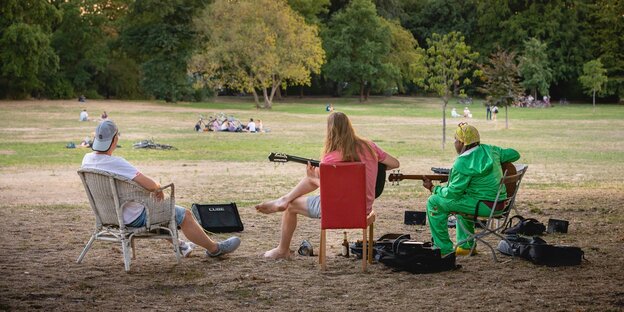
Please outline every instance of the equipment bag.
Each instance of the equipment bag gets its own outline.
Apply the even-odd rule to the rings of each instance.
[[[544,240],[539,237],[534,237],[531,239],[522,237],[515,235],[508,235],[506,240],[501,240],[498,245],[497,249],[502,253],[506,255],[515,256],[528,260],[535,264],[554,267],[559,266],[566,266],[579,265],[584,257],[584,253],[580,248],[571,246],[559,246],[547,244]]]
[[[201,226],[207,231],[217,233],[238,232],[243,231],[244,227],[241,220],[235,203],[223,204],[200,204],[194,203],[191,208],[191,210]]]
[[[401,237],[405,238],[410,239],[410,234],[404,234],[388,233],[390,234],[385,234],[378,239],[373,244],[373,258],[376,259],[378,258],[378,250],[380,249],[387,248],[388,243],[391,249],[392,244],[397,238]],[[350,244],[350,250],[351,254],[355,256],[356,258],[361,259],[363,250],[363,243],[360,239],[355,242]],[[369,247],[371,242],[367,242]]]
[[[439,248],[434,248],[430,242],[420,242],[409,239],[409,235],[404,235],[392,240],[390,239],[383,242],[378,241],[375,249],[378,254],[376,258],[380,262],[396,271],[405,271],[416,274],[433,273],[457,269],[461,267],[455,264],[455,254],[453,253],[442,259]]]
[[[542,235],[546,228],[542,223],[537,220],[533,218],[526,218],[526,219],[519,215],[516,215],[509,219],[502,233],[507,234],[518,234],[530,236],[538,235]],[[512,226],[513,220],[518,218],[518,222]]]

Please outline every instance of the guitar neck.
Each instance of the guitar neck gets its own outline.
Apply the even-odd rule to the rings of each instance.
[[[309,161],[311,165],[315,167],[319,167],[320,165],[320,161],[312,159],[309,159],[301,157],[289,155],[286,155],[288,161],[291,161],[302,164],[307,164]]]
[[[404,180],[406,179],[411,180],[422,180],[426,178],[430,180],[437,180],[443,182],[448,181],[448,175],[435,174],[429,175],[415,175],[395,174],[390,174],[388,179],[390,182]]]

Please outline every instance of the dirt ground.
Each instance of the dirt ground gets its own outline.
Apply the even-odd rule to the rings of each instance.
[[[272,248],[278,237],[279,215],[258,215],[251,205],[239,207],[246,230],[239,234],[244,242],[238,251],[223,259],[208,259],[200,251],[176,264],[171,247],[163,241],[138,241],[137,256],[130,273],[124,273],[120,248],[114,244],[97,242],[81,264],[74,263],[92,231],[93,218],[74,168],[68,170],[3,172],[0,217],[3,229],[0,233],[3,252],[0,256],[2,278],[0,282],[0,309],[5,310],[136,310],[276,310],[309,311],[362,309],[387,311],[414,310],[462,310],[466,309],[512,311],[530,309],[556,311],[618,311],[624,307],[624,276],[622,272],[624,231],[621,225],[624,194],[621,190],[552,190],[544,197],[542,191],[525,189],[519,192],[518,207],[523,214],[531,215],[529,206],[539,206],[542,214],[532,215],[545,222],[551,217],[570,220],[570,233],[544,236],[548,242],[581,246],[587,259],[581,266],[554,268],[536,266],[524,260],[503,258],[502,262],[494,263],[484,246],[478,256],[458,258],[462,268],[456,271],[422,275],[394,272],[380,264],[371,265],[367,273],[360,273],[359,260],[338,257],[340,237],[339,230],[329,236],[328,271],[320,272],[316,257],[295,256],[291,261],[266,261],[259,256],[262,251]],[[383,196],[375,204],[380,213],[376,236],[389,232],[410,233],[414,238],[426,240],[427,227],[402,225],[403,210],[413,209],[405,201]],[[146,173],[160,172],[177,182],[181,202],[210,190],[209,196],[227,191],[225,186],[208,188],[196,185],[192,167],[179,165],[156,165],[143,168]],[[220,162],[233,175],[244,175],[253,168],[268,176],[292,176],[295,180],[301,173],[298,166],[274,166]],[[318,248],[319,222],[314,220],[303,220],[295,235],[294,245],[307,238]],[[350,239],[358,237],[358,231],[349,231]],[[273,188],[269,185],[249,185],[255,187]],[[215,166],[213,162],[197,166]],[[240,189],[242,198],[246,189]]]
[[[92,232],[94,219],[74,165],[49,168],[0,167],[0,310],[47,310],[60,311],[93,310],[235,311],[248,310],[295,311],[359,310],[372,311],[459,311],[463,310],[490,311],[624,311],[624,254],[622,250],[624,243],[624,189],[621,182],[601,183],[598,188],[572,187],[545,189],[537,184],[549,174],[544,166],[530,166],[518,195],[517,208],[523,216],[536,218],[546,224],[549,218],[569,220],[570,225],[568,234],[548,234],[543,237],[547,242],[582,247],[586,260],[580,266],[552,268],[534,265],[524,260],[499,256],[502,262],[493,262],[488,248],[480,246],[478,256],[458,258],[459,270],[433,274],[416,275],[393,271],[380,264],[372,264],[366,273],[362,274],[359,259],[338,257],[343,231],[332,231],[328,237],[328,271],[320,271],[317,257],[294,256],[292,260],[270,261],[262,259],[261,253],[275,246],[279,236],[280,215],[261,215],[252,206],[287,190],[303,175],[302,167],[294,165],[275,166],[266,162],[172,162],[140,163],[141,172],[175,182],[177,202],[187,206],[194,202],[216,202],[227,193],[229,198],[236,198],[245,228],[239,235],[243,242],[238,251],[221,259],[208,258],[199,249],[178,264],[168,242],[138,240],[136,257],[128,274],[124,272],[120,245],[97,241],[80,265],[75,262]],[[386,185],[386,192],[374,203],[378,216],[375,237],[388,233],[408,233],[418,240],[429,241],[429,227],[402,224],[404,210],[424,210],[425,197],[415,196],[412,190],[417,182],[409,181],[397,186]],[[318,248],[320,232],[318,220],[301,219],[293,240],[293,250],[305,238]],[[225,169],[213,174],[213,179],[232,178],[246,181],[238,187],[216,183],[203,183],[206,170],[217,167]],[[428,168],[427,160],[410,161],[411,168]],[[358,231],[349,231],[350,241],[359,237]],[[226,239],[229,234],[216,234],[215,239]]]

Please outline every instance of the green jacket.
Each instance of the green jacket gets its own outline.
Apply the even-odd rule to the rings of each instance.
[[[515,149],[505,149],[491,145],[481,144],[476,147],[458,156],[453,165],[447,186],[435,186],[433,193],[448,199],[457,199],[465,196],[479,200],[495,201],[498,189],[498,186],[503,174],[501,167],[501,163],[506,162],[512,162],[520,159],[520,155]],[[506,199],[506,191],[504,187],[499,198]]]

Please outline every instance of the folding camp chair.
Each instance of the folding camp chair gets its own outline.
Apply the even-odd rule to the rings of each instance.
[[[474,215],[468,216],[462,214],[462,217],[472,219],[475,224],[475,233],[471,235],[467,238],[461,241],[457,242],[456,247],[475,239],[475,243],[470,252],[472,254],[477,245],[476,241],[479,241],[491,249],[494,261],[497,261],[496,252],[493,246],[484,239],[491,234],[503,240],[507,240],[500,232],[504,227],[509,217],[510,210],[515,209],[515,202],[521,181],[528,168],[526,165],[515,165],[517,173],[509,175],[506,170],[500,181],[495,201],[490,205],[486,203],[491,209],[490,215],[485,219],[480,219],[477,214],[478,207],[483,201],[478,201]],[[501,194],[504,186],[508,192],[506,199],[499,200]],[[457,230],[468,232],[461,222],[457,222],[458,225]],[[480,228],[478,232],[476,228]]]

